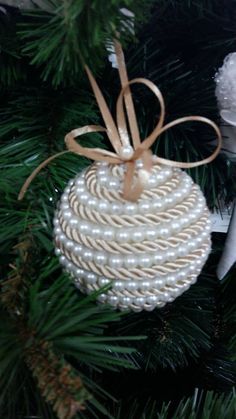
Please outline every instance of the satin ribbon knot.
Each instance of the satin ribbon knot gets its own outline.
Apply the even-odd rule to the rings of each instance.
[[[65,137],[66,146],[68,150],[57,154],[47,159],[35,169],[23,185],[19,194],[18,199],[22,199],[31,182],[40,170],[44,167],[52,160],[60,155],[68,152],[72,152],[86,157],[95,161],[104,161],[110,164],[125,164],[127,169],[124,175],[123,197],[127,200],[132,201],[136,201],[141,194],[148,180],[153,164],[158,163],[174,167],[187,168],[195,167],[210,162],[216,157],[220,150],[222,142],[220,130],[214,122],[207,118],[199,116],[189,116],[177,119],[169,123],[164,126],[165,106],[163,97],[158,87],[152,82],[144,78],[136,78],[130,81],[128,79],[122,48],[118,41],[115,41],[115,50],[117,57],[118,67],[122,88],[117,100],[116,107],[116,112],[117,124],[115,123],[104,98],[89,68],[85,64],[85,69],[87,74],[105,124],[105,128],[99,125],[89,125],[70,131]],[[200,161],[194,162],[181,162],[170,160],[156,156],[155,163],[153,162],[152,153],[150,149],[153,144],[162,133],[174,126],[189,121],[196,121],[205,123],[211,126],[217,135],[218,140],[218,144],[212,155]],[[159,101],[160,107],[160,114],[158,122],[152,132],[141,142],[134,106],[130,89],[131,84],[143,84],[151,90]],[[98,148],[90,148],[81,146],[74,138],[93,132],[106,132],[114,151],[114,152]],[[136,160],[141,159],[143,163],[143,168],[137,172],[138,176],[135,176],[136,170]],[[126,114],[129,125],[129,134],[126,122]],[[132,143],[129,142],[131,137]]]

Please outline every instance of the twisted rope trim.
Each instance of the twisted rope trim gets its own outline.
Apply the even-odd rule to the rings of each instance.
[[[99,239],[94,239],[87,235],[81,234],[77,229],[70,227],[67,221],[59,214],[59,220],[61,229],[68,238],[79,244],[82,244],[88,248],[100,251],[104,250],[110,253],[129,255],[135,253],[139,253],[141,254],[149,252],[155,252],[159,250],[166,250],[169,248],[175,248],[189,240],[193,237],[197,236],[204,230],[208,216],[208,210],[203,215],[193,226],[185,228],[183,231],[171,237],[167,240],[161,239],[157,239],[154,241],[134,242],[124,243],[119,243],[115,241],[107,241]],[[60,247],[60,243],[57,243],[57,247]]]
[[[206,254],[209,249],[210,245],[210,240],[208,239],[200,248],[195,250],[184,257],[179,258],[174,261],[165,262],[164,264],[160,265],[154,265],[149,268],[140,268],[127,269],[123,267],[119,269],[113,268],[107,265],[99,265],[93,262],[86,262],[79,256],[74,254],[73,251],[70,251],[64,247],[61,243],[59,248],[69,261],[71,261],[77,266],[88,271],[92,271],[98,275],[107,277],[111,279],[121,279],[126,281],[131,279],[140,280],[144,278],[153,279],[157,274],[162,275],[175,272],[177,269],[186,267],[191,262]]]

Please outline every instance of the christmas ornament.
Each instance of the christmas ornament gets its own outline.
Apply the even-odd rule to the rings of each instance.
[[[222,152],[230,159],[235,162],[236,158],[236,91],[236,87],[235,83],[236,77],[236,53],[228,54],[224,60],[223,66],[219,69],[215,76],[216,88],[215,92],[216,94],[219,110],[221,117],[223,121],[221,124],[221,130],[223,138],[223,148]]]
[[[128,202],[122,199],[123,178],[124,166],[95,163],[69,183],[62,196],[60,205],[55,218],[55,231],[56,254],[60,256],[60,262],[71,275],[82,292],[88,293],[110,283],[112,284],[109,291],[100,295],[99,301],[106,302],[121,309],[130,308],[135,311],[154,309],[174,300],[195,282],[210,252],[210,228],[209,213],[202,193],[187,174],[176,168],[167,168],[161,165],[155,165],[152,170],[145,189],[137,202]],[[142,168],[142,161],[136,161],[136,175]]]
[[[210,119],[197,116],[180,118],[163,126],[165,110],[164,101],[160,91],[153,83],[141,77],[128,82],[123,53],[119,43],[115,42],[118,66],[122,87],[117,103],[117,127],[112,117],[100,90],[88,67],[85,68],[107,128],[91,125],[71,131],[65,138],[66,144],[69,151],[88,157],[96,161],[87,170],[70,181],[63,194],[54,219],[56,252],[59,256],[61,263],[70,274],[82,292],[88,293],[110,284],[109,290],[98,297],[99,302],[109,303],[115,308],[137,311],[154,309],[172,301],[194,283],[210,251],[210,228],[209,213],[202,193],[199,188],[181,168],[195,167],[211,161],[218,154],[221,144],[220,130]],[[218,145],[214,153],[204,160],[192,163],[177,162],[151,155],[150,148],[160,134],[173,126],[188,121],[206,122],[214,129],[218,137]],[[159,121],[151,134],[141,142],[130,89],[132,83],[142,83],[149,87],[159,100],[161,109]],[[84,148],[74,139],[82,134],[105,130],[116,153],[100,149]],[[20,194],[21,199],[29,184],[41,168],[58,155],[43,162],[32,174],[25,183]],[[123,100],[125,104],[130,131],[129,135],[126,123]],[[132,146],[130,142],[130,134],[132,139]]]
[[[236,76],[236,53],[229,53],[224,60],[223,66],[219,69],[215,77],[216,87],[216,91],[215,91],[218,102],[221,117],[228,123],[236,127],[236,82],[235,84]]]

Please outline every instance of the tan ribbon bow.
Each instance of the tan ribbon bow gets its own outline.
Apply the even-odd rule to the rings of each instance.
[[[163,97],[160,91],[156,85],[150,81],[144,78],[138,78],[128,81],[128,78],[122,49],[119,42],[115,40],[115,48],[117,59],[119,72],[122,88],[118,98],[116,107],[117,119],[117,127],[114,121],[103,96],[91,72],[86,65],[85,68],[105,124],[106,128],[96,125],[89,125],[73,130],[66,135],[65,141],[68,151],[64,151],[49,158],[37,167],[28,178],[21,189],[18,199],[22,199],[31,182],[40,170],[44,167],[52,160],[60,155],[69,152],[75,153],[96,161],[105,161],[111,164],[118,164],[125,163],[127,167],[124,179],[123,198],[132,201],[136,201],[142,192],[153,164],[159,163],[170,166],[184,168],[190,168],[202,165],[210,162],[216,157],[220,150],[222,142],[220,130],[214,122],[207,118],[199,116],[190,116],[177,119],[164,126],[165,106]],[[153,163],[152,155],[150,148],[159,136],[165,131],[174,126],[189,121],[196,121],[203,122],[211,126],[215,130],[218,140],[218,144],[216,149],[211,156],[200,161],[190,163],[173,161],[164,158],[156,157],[155,163]],[[160,105],[160,117],[156,126],[150,135],[141,142],[130,88],[130,84],[140,83],[145,85],[152,91],[159,101]],[[90,148],[84,147],[75,141],[75,138],[84,134],[92,132],[106,132],[115,152],[112,152],[98,148]],[[137,159],[142,159],[143,163],[143,168],[138,176],[134,185],[135,163]],[[124,100],[133,147],[131,146],[127,127],[123,102]]]

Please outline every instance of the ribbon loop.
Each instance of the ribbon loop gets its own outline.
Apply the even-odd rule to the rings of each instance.
[[[165,165],[183,168],[190,168],[199,166],[210,162],[216,157],[220,150],[222,142],[220,130],[214,122],[207,118],[199,116],[189,116],[177,119],[163,126],[165,114],[165,105],[163,97],[158,87],[152,82],[144,78],[136,78],[130,81],[128,79],[123,52],[120,44],[115,40],[115,47],[122,88],[117,100],[116,108],[117,116],[117,127],[115,123],[100,89],[89,68],[85,65],[85,70],[87,74],[105,124],[106,128],[99,125],[89,125],[75,129],[68,133],[65,137],[65,142],[68,150],[57,154],[47,159],[36,168],[28,178],[21,189],[18,199],[22,199],[27,189],[38,172],[55,158],[65,153],[70,152],[75,153],[96,161],[105,161],[110,164],[118,164],[125,163],[127,167],[124,179],[123,195],[125,199],[132,201],[137,200],[141,194],[145,185],[144,179],[137,177],[134,185],[136,160],[141,158],[143,162],[143,171],[147,177],[151,170],[153,164],[159,163]],[[154,163],[152,158],[151,147],[161,134],[172,127],[189,121],[194,121],[206,123],[212,127],[217,135],[218,143],[214,152],[208,157],[202,160],[195,162],[180,162],[166,159],[157,156]],[[130,89],[130,85],[136,83],[143,84],[149,88],[154,94],[160,103],[160,114],[158,122],[152,132],[141,143],[134,106]],[[106,132],[107,135],[115,152],[113,152],[99,148],[90,148],[81,146],[74,138],[92,132]],[[134,153],[132,149],[129,137],[126,120],[125,109],[127,115]],[[128,146],[130,150],[129,156],[125,155],[124,148]]]
[[[135,78],[127,83],[122,89],[117,100],[116,110],[117,114],[117,120],[118,130],[121,138],[129,138],[127,128],[124,109],[123,105],[123,101],[126,93],[130,85],[138,83],[139,84],[143,84],[147,86],[154,94],[157,98],[160,104],[161,111],[159,120],[156,126],[150,135],[145,139],[147,140],[150,138],[155,140],[160,129],[163,125],[165,112],[165,106],[163,97],[158,87],[152,82],[144,78]],[[139,136],[139,141],[133,142],[135,150],[140,146],[141,142]],[[129,123],[132,127],[133,120],[129,118]]]

